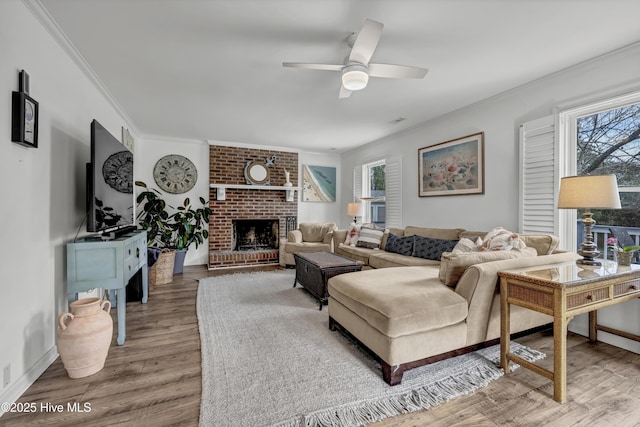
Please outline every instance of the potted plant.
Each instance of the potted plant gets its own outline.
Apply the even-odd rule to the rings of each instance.
[[[607,244],[615,250],[616,259],[619,265],[625,265],[627,266],[631,264],[631,262],[635,256],[636,252],[640,250],[640,246],[637,245],[620,247],[618,240],[614,237],[607,239]]]
[[[209,234],[207,225],[212,211],[208,206],[208,202],[203,197],[198,198],[202,206],[198,208],[193,207],[188,197],[184,199],[182,206],[175,208],[167,204],[159,190],[147,187],[143,181],[136,181],[135,185],[144,189],[137,197],[137,202],[140,209],[137,215],[140,227],[147,230],[148,246],[158,248],[157,250],[164,248],[176,250],[176,257],[174,269],[174,274],[182,273],[186,252],[191,244],[195,244],[196,248],[206,240]]]

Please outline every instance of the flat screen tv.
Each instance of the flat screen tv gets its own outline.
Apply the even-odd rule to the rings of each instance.
[[[87,164],[87,231],[94,232],[116,231],[134,224],[133,163],[133,154],[117,139],[106,130],[99,122],[94,119],[91,124],[91,162]]]

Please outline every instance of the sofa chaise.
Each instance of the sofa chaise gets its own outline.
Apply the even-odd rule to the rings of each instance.
[[[332,330],[338,329],[354,337],[381,361],[383,378],[390,385],[399,384],[406,370],[499,342],[500,330],[500,304],[498,278],[498,271],[536,267],[544,268],[577,260],[578,254],[556,251],[558,238],[548,235],[522,235],[520,238],[528,247],[516,250],[461,253],[443,253],[441,260],[422,265],[410,264],[423,262],[415,257],[397,258],[390,255],[382,259],[389,263],[408,262],[403,266],[386,266],[382,268],[372,268],[383,264],[375,255],[387,252],[383,250],[370,250],[366,259],[371,269],[341,275],[331,278],[328,284],[329,302],[328,306],[329,326]],[[534,330],[552,322],[552,317],[512,305],[511,312],[511,332],[516,333]],[[443,230],[421,229],[422,234],[443,236]],[[416,231],[407,227],[405,231]]]

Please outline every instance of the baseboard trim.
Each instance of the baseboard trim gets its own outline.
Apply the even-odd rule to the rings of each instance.
[[[5,403],[15,403],[22,395],[46,370],[58,357],[57,347],[55,345],[48,351],[16,381],[0,395],[0,402]],[[0,418],[6,411],[5,404],[1,406],[0,413]]]

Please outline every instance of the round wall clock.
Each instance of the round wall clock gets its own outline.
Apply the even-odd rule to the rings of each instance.
[[[133,192],[133,156],[131,152],[127,150],[117,152],[108,157],[104,163],[102,169],[103,178],[107,184],[118,192],[132,194]]]
[[[195,166],[190,160],[183,156],[172,154],[162,157],[156,164],[153,171],[154,179],[157,185],[163,190],[169,193],[176,194],[185,193],[194,187],[197,180],[197,170]]]

